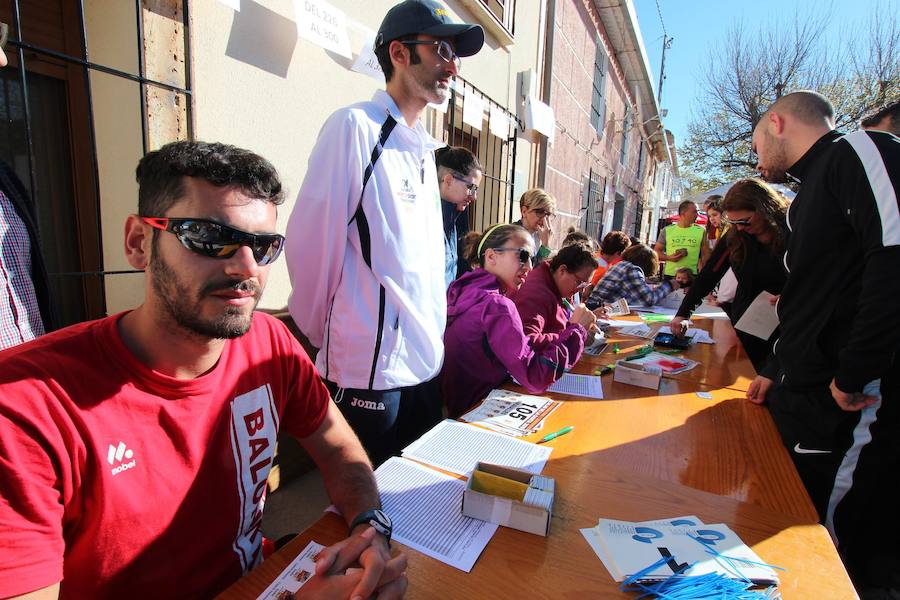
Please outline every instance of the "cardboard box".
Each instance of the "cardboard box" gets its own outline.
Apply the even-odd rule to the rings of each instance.
[[[662,375],[662,370],[659,366],[637,364],[633,362],[625,360],[618,360],[614,372],[614,381],[631,385],[657,390],[659,388]]]
[[[472,477],[470,476],[463,496],[462,513],[467,516],[543,536],[548,536],[552,512],[552,502],[555,491],[554,479],[543,476],[537,477],[550,482],[549,489],[544,492],[550,494],[550,504],[548,508],[526,504],[522,502],[479,492],[472,489]],[[478,462],[476,469],[523,483],[527,485],[535,475],[527,471],[493,464]]]

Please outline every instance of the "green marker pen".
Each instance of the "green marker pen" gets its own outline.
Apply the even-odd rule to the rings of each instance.
[[[536,443],[544,443],[566,434],[574,430],[574,426],[568,426],[553,433],[549,434]]]

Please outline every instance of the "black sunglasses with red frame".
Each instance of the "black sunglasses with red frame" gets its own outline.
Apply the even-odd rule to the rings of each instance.
[[[251,234],[211,220],[191,218],[142,217],[142,221],[154,228],[174,234],[185,248],[204,257],[225,259],[230,258],[243,246],[249,246],[258,265],[263,266],[273,263],[280,255],[283,249],[285,238],[278,234]]]

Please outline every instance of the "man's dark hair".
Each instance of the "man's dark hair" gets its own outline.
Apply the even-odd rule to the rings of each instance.
[[[473,171],[483,171],[483,167],[475,155],[466,148],[446,146],[437,150],[435,153],[436,164],[439,178],[442,178],[444,174],[439,170],[443,169],[453,171],[463,176],[467,176]]]
[[[139,185],[138,200],[138,213],[142,216],[163,216],[184,194],[184,177],[202,178],[214,186],[237,186],[249,197],[263,200],[279,206],[284,200],[282,185],[277,172],[271,163],[264,158],[250,151],[226,144],[195,141],[176,141],[149,153],[140,160],[136,169],[136,179]]]
[[[882,107],[874,113],[866,117],[861,120],[861,126],[866,129],[879,125],[886,117],[889,121],[888,131],[896,135],[900,135],[900,100],[896,100]]]
[[[696,208],[696,203],[690,200],[685,200],[680,203],[678,207],[678,214],[680,215],[684,214],[692,205]]]
[[[600,246],[600,253],[609,256],[624,252],[631,244],[631,241],[628,235],[621,231],[609,231],[604,237]]]
[[[646,277],[652,277],[656,275],[659,269],[659,260],[656,252],[647,246],[641,243],[637,243],[630,246],[623,254],[623,261],[629,262],[639,267],[643,272]]]
[[[408,41],[417,39],[418,34],[407,34],[386,42],[373,51],[384,74],[386,84],[392,79],[394,72],[394,68],[390,58],[389,51],[390,45],[392,41]],[[406,46],[410,53],[410,64],[415,65],[421,62],[416,46],[411,45]]]

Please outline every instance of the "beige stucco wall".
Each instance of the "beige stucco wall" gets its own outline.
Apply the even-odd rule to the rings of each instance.
[[[198,139],[227,142],[254,150],[269,159],[281,173],[289,196],[279,213],[279,231],[283,231],[305,172],[307,161],[320,127],[329,114],[341,106],[369,98],[380,85],[375,79],[350,71],[348,61],[296,36],[292,0],[244,0],[241,13],[236,13],[216,0],[202,0],[192,3],[191,47],[194,91],[195,134]],[[463,60],[462,76],[513,113],[517,113],[517,72],[537,67],[541,0],[518,1],[514,44],[507,50],[490,34],[481,54]],[[333,5],[347,13],[349,19],[375,31],[392,1],[331,0]],[[285,307],[290,288],[284,259],[274,264],[261,307],[273,309]],[[531,144],[519,139],[516,169],[527,174],[532,152]],[[457,2],[446,2],[458,20],[474,21],[474,15]],[[357,54],[363,39],[351,29],[351,49]]]
[[[137,186],[134,179],[134,169],[143,152],[139,84],[124,78],[93,70],[89,74],[92,98],[94,126],[97,155],[104,271],[130,270],[123,251],[124,220],[137,209]],[[85,21],[91,62],[124,71],[131,74],[138,74],[138,59],[135,8],[134,3],[100,1],[85,3]],[[143,300],[143,274],[108,275],[104,278],[107,313],[112,314],[137,305]]]

